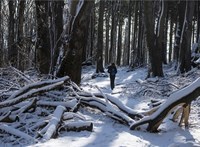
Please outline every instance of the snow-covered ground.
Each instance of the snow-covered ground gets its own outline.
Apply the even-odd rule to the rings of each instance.
[[[86,108],[80,110],[83,115],[86,116],[87,120],[90,120],[94,122],[94,128],[92,132],[85,131],[79,132],[65,132],[59,135],[59,137],[55,139],[52,139],[44,143],[39,143],[35,145],[31,145],[30,147],[64,147],[62,146],[71,147],[194,147],[200,146],[200,124],[199,120],[200,116],[200,105],[199,100],[192,103],[192,107],[189,122],[189,129],[185,129],[184,127],[179,127],[177,123],[171,121],[169,116],[167,117],[159,128],[161,132],[155,133],[151,133],[147,132],[143,129],[139,130],[130,130],[128,126],[119,123],[110,118],[99,111],[94,109]],[[146,69],[143,68],[128,72],[126,67],[118,68],[118,72],[116,78],[116,87],[112,92],[110,89],[110,84],[109,77],[102,76],[92,79],[91,77],[95,70],[94,68],[88,67],[83,70],[82,82],[81,87],[85,90],[91,92],[99,92],[95,86],[96,85],[105,93],[113,94],[112,96],[116,97],[125,104],[135,110],[139,111],[143,111],[149,109],[148,103],[150,102],[150,98],[154,98],[165,99],[161,96],[158,96],[159,87],[153,91],[152,90],[144,92],[144,87],[135,82],[139,79],[144,80],[146,75]],[[169,70],[163,81],[173,84],[179,87],[182,87],[190,83],[195,80],[196,76],[195,75],[193,79],[182,76],[182,77],[171,76]],[[163,89],[168,94],[177,89],[173,86],[174,89],[170,91]],[[150,80],[157,80],[156,78]]]

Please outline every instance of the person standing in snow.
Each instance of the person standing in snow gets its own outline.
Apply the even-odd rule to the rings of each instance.
[[[110,85],[112,90],[113,90],[115,86],[114,82],[115,80],[115,76],[117,72],[117,69],[114,63],[113,63],[109,66],[108,67],[108,72],[110,75]]]

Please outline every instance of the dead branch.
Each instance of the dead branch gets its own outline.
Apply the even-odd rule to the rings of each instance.
[[[72,99],[74,100],[70,100],[65,102],[51,101],[47,101],[41,100],[37,102],[37,105],[40,106],[47,106],[56,107],[60,105],[64,107],[69,110],[74,109],[72,108],[76,107],[77,103],[78,103],[77,99]]]
[[[36,89],[33,89],[21,95],[9,100],[4,101],[0,103],[0,108],[11,106],[15,104],[19,103],[31,97],[38,95],[40,93],[42,93],[52,90],[61,86],[64,84],[64,81],[60,81],[62,82],[59,82],[49,85]]]
[[[17,136],[21,138],[23,138],[31,142],[35,142],[38,140],[36,140],[32,137],[29,135],[14,128],[5,124],[1,123],[0,124],[0,130],[4,131],[10,134]]]
[[[12,112],[12,114],[16,114],[14,115],[18,114],[19,116],[21,113],[25,113],[29,111],[31,109],[33,109],[33,112],[36,108],[36,104],[37,100],[35,97],[33,100],[24,106],[17,110]]]
[[[0,118],[0,122],[4,122],[9,123],[16,122],[14,121],[19,120],[19,117],[18,116],[12,117],[11,116],[11,111],[8,112],[8,113],[1,117]]]
[[[23,79],[28,83],[32,83],[35,82],[35,81],[29,78],[29,77],[19,70],[12,66],[9,67]]]
[[[11,95],[8,99],[9,100],[13,99],[25,93],[26,93],[31,90],[34,89],[40,88],[45,86],[60,82],[63,82],[61,81],[65,82],[69,80],[69,77],[67,76],[57,79],[53,80],[47,80],[34,83],[27,85],[22,88],[16,92]]]

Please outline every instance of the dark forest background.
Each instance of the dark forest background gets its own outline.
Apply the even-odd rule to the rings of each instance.
[[[0,0],[0,67],[5,67],[12,66],[22,71],[32,68],[36,69],[42,74],[47,74],[52,77],[61,77],[67,75],[76,83],[80,83],[81,79],[81,71],[82,65],[96,64],[96,73],[104,72],[107,65],[113,62],[120,66],[128,66],[132,69],[143,66],[148,68],[147,77],[164,76],[163,69],[163,65],[167,64],[171,66],[176,70],[178,75],[189,71],[199,63],[196,62],[199,57],[200,41],[199,37],[200,21],[200,2],[191,0],[181,1],[177,0],[169,1],[161,0],[149,1],[143,0],[139,1],[127,0],[74,0],[70,1],[60,0],[59,1],[51,0],[42,1],[36,0]]]

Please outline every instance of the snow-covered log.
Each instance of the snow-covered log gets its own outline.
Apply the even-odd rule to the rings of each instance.
[[[45,86],[37,89],[31,89],[31,90],[27,92],[12,99],[7,100],[0,103],[0,108],[11,106],[15,104],[19,103],[31,97],[38,95],[39,93],[43,93],[59,87],[64,84],[64,81],[59,81],[61,82],[54,83],[50,85]]]
[[[92,131],[93,129],[93,124],[92,122],[78,121],[73,122],[71,121],[67,121],[66,123],[65,121],[63,125],[62,123],[62,127],[58,130],[67,131],[77,131],[75,132],[84,131]]]
[[[35,97],[33,100],[24,106],[17,110],[12,112],[12,114],[13,114],[17,115],[15,114],[21,115],[19,114],[24,113],[32,109],[34,110],[32,110],[33,112],[36,108],[36,104],[37,100]]]
[[[70,110],[77,106],[78,101],[75,99],[67,101],[66,102],[62,101],[57,102],[59,101],[47,101],[41,100],[37,102],[37,105],[40,106],[47,106],[56,107],[60,105],[64,107],[68,110]]]
[[[127,115],[133,119],[142,118],[143,116],[143,115],[136,111],[135,111],[129,107],[125,105],[118,99],[108,94],[106,94],[106,95],[108,99],[111,103],[115,104],[115,106],[116,106],[122,111],[127,114]]]
[[[110,103],[106,103],[106,101],[105,100],[91,97],[81,97],[80,99],[81,103],[87,106],[88,106],[92,107],[97,108],[103,112],[108,116],[120,122],[128,125],[129,127],[131,123],[135,121],[134,120],[122,112],[114,108]]]
[[[5,114],[5,115],[0,117],[0,122],[4,122],[9,123],[16,122],[14,121],[19,120],[19,117],[17,115],[13,117],[11,117],[11,111],[9,111],[9,112]]]
[[[52,80],[47,80],[34,83],[30,84],[25,86],[19,90],[13,93],[8,99],[8,100],[18,97],[18,96],[28,92],[29,90],[34,89],[40,88],[46,86],[46,85],[50,85],[56,83],[64,81],[65,82],[69,80],[69,77],[67,76],[64,77]]]
[[[66,121],[64,120],[68,120],[72,119],[77,118],[84,121],[87,119],[82,115],[78,113],[70,112],[65,112],[63,115],[63,120]]]
[[[14,128],[5,124],[1,123],[0,124],[0,130],[4,131],[10,134],[17,136],[21,138],[23,138],[29,141],[30,142],[35,142],[36,140],[32,137],[29,135]]]
[[[133,119],[142,118],[143,116],[143,115],[136,111],[135,111],[129,107],[125,105],[118,99],[114,97],[109,94],[104,94],[104,95],[101,93],[87,93],[79,92],[78,94],[81,96],[90,97],[94,97],[94,96],[98,98],[102,98],[106,97],[105,99],[107,100],[116,106],[123,112],[127,114],[127,115]]]
[[[48,126],[47,130],[43,136],[43,140],[45,141],[51,139],[57,132],[57,128],[58,130],[59,124],[60,122],[64,112],[66,109],[66,108],[62,106],[58,106],[54,112],[52,117],[48,124]]]
[[[186,116],[184,116],[185,122],[188,123],[187,120],[189,116],[188,105],[200,95],[200,78],[198,78],[192,83],[186,87],[178,91],[177,91],[171,95],[169,97],[167,101],[160,105],[159,109],[156,112],[149,116],[145,117],[142,119],[138,121],[133,123],[130,128],[131,129],[133,130],[134,129],[141,125],[148,123],[147,131],[154,132],[156,132],[158,128],[164,119],[171,111],[172,110],[179,106],[186,107],[185,110]],[[184,113],[182,114],[184,115]]]

